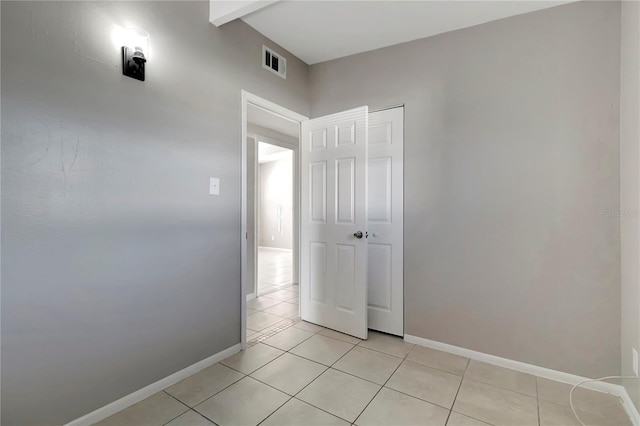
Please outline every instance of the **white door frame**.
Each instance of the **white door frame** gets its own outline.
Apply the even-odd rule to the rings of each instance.
[[[248,186],[247,177],[247,106],[250,104],[263,108],[274,114],[291,121],[300,123],[309,119],[302,115],[241,89],[241,91],[241,178],[241,286],[240,290],[241,300],[241,340],[242,350],[246,349],[247,340],[246,335],[246,294],[247,242],[247,190]],[[297,233],[299,240],[299,211],[294,212],[294,232]],[[299,200],[299,183],[295,182],[297,189],[294,196]],[[299,247],[299,241],[294,240],[294,247]],[[296,159],[295,163],[299,163],[299,158]],[[294,263],[297,256],[294,253]],[[300,150],[296,150],[299,157]],[[299,272],[299,265],[296,265]]]

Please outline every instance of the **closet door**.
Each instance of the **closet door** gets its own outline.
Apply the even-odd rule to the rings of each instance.
[[[404,107],[399,107],[369,114],[368,161],[368,310],[369,328],[391,334],[402,336],[404,331],[403,324],[403,208],[403,141]]]

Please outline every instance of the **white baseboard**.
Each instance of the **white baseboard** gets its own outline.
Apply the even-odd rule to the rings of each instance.
[[[246,296],[246,301],[249,301],[256,298],[256,294],[255,292],[247,295]]]
[[[510,369],[573,385],[588,379],[584,377],[525,363],[492,355],[427,339],[405,334],[404,337],[405,341],[434,349],[451,353],[475,360]],[[623,392],[626,395],[626,390],[623,386],[604,382],[593,382],[583,385],[582,387],[619,396],[624,400]],[[636,425],[640,426],[637,422]]]
[[[70,422],[65,426],[89,426],[131,406],[140,401],[216,363],[240,351],[242,345],[239,343],[181,370],[173,374],[147,386],[117,400],[107,405]]]
[[[589,379],[584,377],[525,363],[488,354],[435,341],[411,335],[405,334],[403,339],[407,342],[465,357],[471,359],[514,370],[573,385]],[[623,407],[627,413],[631,421],[634,426],[640,426],[640,414],[631,399],[629,394],[624,386],[603,382],[591,382],[583,385],[582,387],[611,394],[621,398]]]
[[[274,247],[262,246],[258,246],[259,249],[271,250],[276,251],[288,252],[292,252],[292,249],[282,248]]]
[[[619,396],[622,398],[623,406],[625,410],[629,416],[634,426],[640,426],[640,414],[638,410],[631,399],[631,398],[626,389],[623,386],[623,394]]]

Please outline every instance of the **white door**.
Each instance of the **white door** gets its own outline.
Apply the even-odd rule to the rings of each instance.
[[[368,157],[368,228],[369,233],[368,246],[368,312],[369,328],[387,333],[402,336],[403,332],[403,129],[404,107],[399,107],[369,114]]]
[[[301,144],[301,246],[300,303],[302,319],[363,339],[367,338],[368,327],[367,318],[367,154],[368,108],[367,106],[303,122]]]

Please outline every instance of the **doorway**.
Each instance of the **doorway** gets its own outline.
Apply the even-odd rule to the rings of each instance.
[[[298,176],[300,125],[305,117],[244,91],[242,95],[243,170],[242,189],[242,286],[244,293],[242,300],[242,348],[289,326],[299,317],[298,285],[299,281],[299,181]]]
[[[400,106],[371,111],[365,106],[309,120],[291,111],[243,91],[243,139],[242,221],[243,225],[242,268],[242,282],[245,295],[242,299],[242,347],[247,348],[247,333],[269,334],[269,330],[288,327],[300,319],[364,339],[369,329],[402,336],[404,331],[403,270],[403,145],[404,107]],[[276,242],[276,235],[283,234],[282,206],[268,207],[269,212],[275,216],[275,229],[260,231],[257,206],[260,141],[266,150],[269,145],[292,150],[294,212],[293,216],[291,276],[287,274],[287,260],[283,255],[267,268],[259,270],[259,245],[276,250],[284,247],[267,247],[264,240]],[[287,145],[282,135],[268,134],[273,129],[274,117],[294,128],[290,136],[299,135]],[[269,121],[252,133],[251,111],[270,116]],[[271,282],[260,280],[260,272],[268,272]],[[291,289],[279,289],[277,284],[291,284]],[[278,315],[286,312],[285,318],[272,318],[269,314]],[[286,304],[297,304],[300,308],[294,309]],[[273,309],[266,305],[280,304]]]
[[[258,145],[257,169],[256,178],[256,216],[257,275],[255,281],[256,289],[256,296],[263,296],[298,284],[293,275],[293,194],[293,150],[282,146],[267,142],[268,138],[255,134],[254,139]],[[250,125],[252,115],[250,110],[249,117]]]

